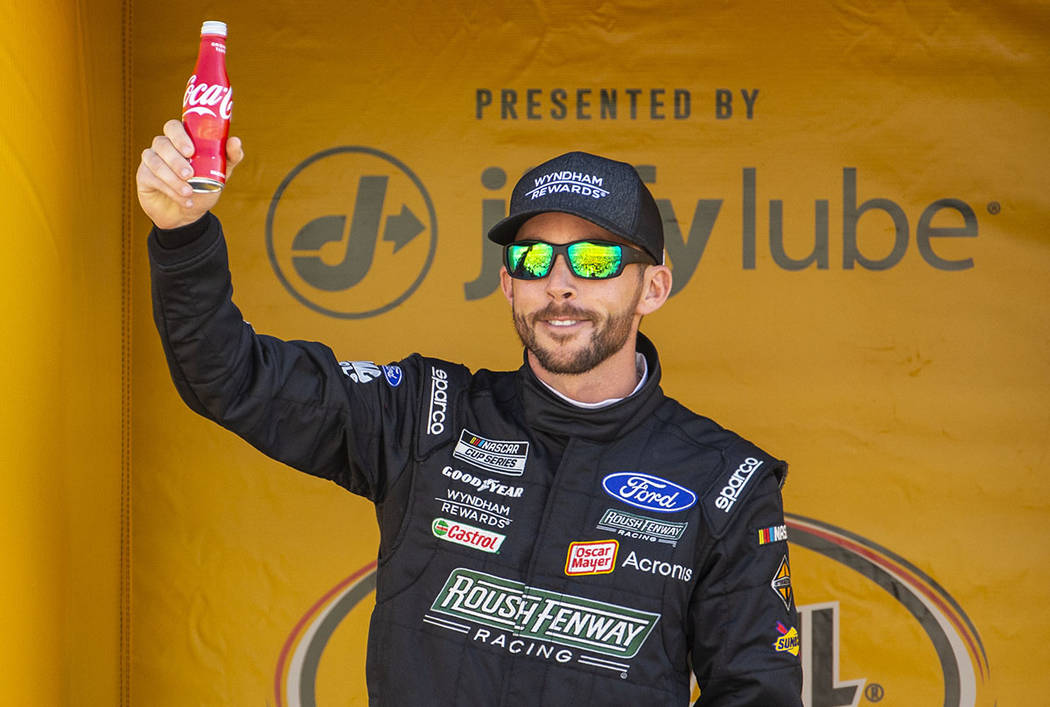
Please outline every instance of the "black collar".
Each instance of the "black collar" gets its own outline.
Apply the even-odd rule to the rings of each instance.
[[[597,409],[580,408],[558,397],[537,379],[526,359],[518,372],[518,377],[526,423],[535,430],[563,438],[577,437],[602,442],[618,439],[648,418],[650,413],[663,401],[663,395],[659,385],[661,372],[658,355],[652,342],[639,332],[636,349],[646,357],[648,369],[647,380],[640,390],[613,404]]]

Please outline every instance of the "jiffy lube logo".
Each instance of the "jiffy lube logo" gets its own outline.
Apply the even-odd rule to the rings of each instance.
[[[328,316],[350,319],[371,317],[392,309],[407,299],[420,286],[433,261],[437,245],[437,220],[434,206],[422,182],[408,166],[390,154],[365,146],[340,146],[313,154],[291,169],[274,194],[267,217],[266,234],[268,253],[276,276],[292,296],[307,307]]]
[[[183,118],[191,114],[206,115],[220,118],[227,120],[231,118],[233,105],[232,96],[232,87],[202,83],[197,83],[197,75],[195,74],[189,78],[184,96],[183,107]]]
[[[561,193],[572,193],[599,199],[607,196],[611,193],[602,187],[604,180],[600,176],[567,170],[549,173],[534,179],[534,188],[524,194],[533,200],[547,195]]]
[[[601,484],[607,494],[627,504],[646,510],[665,513],[670,513],[688,509],[696,503],[697,497],[695,493],[679,485],[662,478],[638,472],[618,472],[605,476]]]

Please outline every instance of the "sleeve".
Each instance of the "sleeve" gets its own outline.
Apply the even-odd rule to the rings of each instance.
[[[780,486],[786,467],[770,458],[765,469],[754,469],[753,488],[737,496],[731,517],[709,552],[691,602],[689,614],[689,634],[691,661],[701,692],[694,707],[801,707],[802,677],[798,618],[794,600]],[[727,476],[712,489],[716,497],[724,488],[727,498],[732,497],[734,476]],[[752,456],[733,469],[738,471]]]
[[[418,356],[382,368],[366,362],[339,362],[329,348],[316,342],[286,341],[255,333],[234,304],[225,242],[219,221],[210,214],[203,235],[174,249],[163,248],[154,229],[149,239],[154,317],[174,384],[183,400],[196,412],[230,430],[266,454],[297,469],[329,480],[377,502],[396,476],[408,466],[412,453],[419,371]]]

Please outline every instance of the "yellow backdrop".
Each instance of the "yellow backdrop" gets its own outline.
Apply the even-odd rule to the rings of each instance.
[[[489,369],[517,367],[521,356],[482,233],[502,215],[515,178],[537,162],[572,148],[598,152],[639,165],[663,211],[676,294],[642,326],[661,351],[667,393],[791,461],[785,492],[809,706],[1038,704],[1049,690],[1047,641],[1049,485],[1042,468],[1048,454],[1050,215],[1044,172],[1050,139],[1045,75],[1050,68],[1050,9],[1038,4],[860,3],[801,9],[774,3],[304,3],[98,3],[69,2],[5,12],[3,76],[16,114],[3,122],[4,202],[15,215],[2,282],[14,328],[5,339],[5,618],[13,629],[4,656],[39,704],[365,704],[362,664],[378,533],[369,503],[278,465],[184,407],[171,386],[150,315],[144,216],[122,216],[137,154],[179,107],[203,19],[227,21],[234,129],[248,153],[217,210],[229,238],[237,301],[258,332],[326,341],[342,359],[395,360],[415,350]],[[370,262],[342,263],[351,216],[360,208],[382,219]],[[359,188],[377,175],[388,179],[382,201]]]

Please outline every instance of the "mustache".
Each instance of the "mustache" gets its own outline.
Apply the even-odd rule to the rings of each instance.
[[[545,308],[534,313],[531,317],[534,321],[542,319],[563,318],[581,320],[595,320],[596,318],[593,313],[588,310],[569,304],[556,305],[555,303],[550,303]]]

